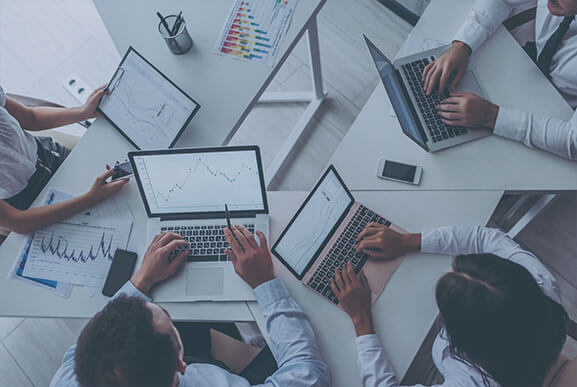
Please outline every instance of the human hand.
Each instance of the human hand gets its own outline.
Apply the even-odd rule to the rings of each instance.
[[[460,126],[476,128],[486,128],[493,129],[496,121],[499,110],[499,106],[492,103],[477,95],[470,93],[456,93],[451,93],[450,97],[444,100],[436,107],[439,115],[444,123],[451,126]]]
[[[116,172],[107,165],[106,167],[107,171],[103,174],[97,177],[95,181],[90,189],[86,194],[92,203],[97,203],[115,194],[121,190],[124,185],[128,183],[129,178],[119,179],[109,183],[105,181],[112,176]]]
[[[374,222],[370,222],[365,228],[357,237],[357,242],[356,251],[365,253],[371,257],[384,260],[392,259],[411,252],[420,250],[420,234],[401,234],[384,225]]]
[[[465,74],[468,66],[469,58],[471,54],[471,48],[465,43],[458,41],[454,41],[449,49],[446,51],[434,61],[426,66],[422,75],[422,79],[424,82],[424,89],[427,95],[432,95],[438,85],[438,93],[440,94],[448,87],[455,89]]]
[[[188,255],[189,251],[185,248],[190,245],[180,235],[173,233],[162,233],[155,236],[148,248],[143,259],[142,264],[136,273],[132,276],[131,281],[133,285],[145,294],[149,294],[153,286],[159,282],[164,280],[176,273]],[[173,260],[169,260],[170,255],[179,248],[183,249]]]
[[[266,238],[262,232],[256,231],[260,241],[260,247],[254,237],[247,229],[242,226],[232,226],[232,229],[224,228],[224,234],[231,248],[225,251],[231,260],[237,274],[253,289],[266,282],[275,278],[274,276],[271,256],[267,244]]]
[[[342,308],[350,317],[354,325],[357,336],[360,336],[374,333],[371,310],[371,291],[363,271],[357,277],[350,262],[335,270],[335,275],[330,284],[332,290],[336,296]]]
[[[108,90],[105,84],[96,89],[89,97],[86,102],[81,108],[81,120],[89,119],[94,118],[98,116],[97,108],[102,97],[108,93]]]

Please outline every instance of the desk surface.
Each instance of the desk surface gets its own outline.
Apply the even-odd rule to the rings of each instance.
[[[496,136],[488,137],[434,153],[425,152],[403,134],[397,119],[390,114],[392,108],[384,87],[379,83],[372,95],[330,160],[353,189],[397,189],[401,190],[454,189],[556,190],[577,188],[577,164],[541,150],[531,149],[520,143]],[[551,84],[546,79],[508,32],[502,26],[479,50],[471,62],[488,94],[490,100],[500,105],[560,118],[569,119],[574,112]],[[444,41],[450,41],[472,6],[473,1],[438,0],[430,3],[411,35],[426,37]],[[376,178],[377,162],[380,157],[418,165],[424,168],[421,183],[418,187]],[[368,50],[363,60],[371,61]],[[446,9],[451,9],[451,17],[446,17]],[[532,86],[526,87],[529,79]]]
[[[398,376],[403,376],[427,333],[437,313],[437,309],[434,297],[434,286],[439,277],[449,270],[452,257],[426,254],[412,254],[406,257],[373,307],[376,330]],[[410,232],[452,224],[461,225],[486,225],[503,192],[492,191],[366,191],[353,193],[356,199]],[[291,275],[278,260],[273,258],[276,275],[284,280],[290,292],[308,315],[315,331],[323,357],[328,364],[334,385],[346,387],[361,386],[356,364],[357,359],[353,327],[348,317],[343,311],[306,288]],[[271,222],[271,240],[275,241],[306,195],[304,192],[278,192],[270,194]],[[262,315],[256,303],[248,303],[261,329],[265,329]]]
[[[201,108],[177,142],[176,147],[193,146],[214,146],[227,142],[232,136],[273,78],[284,61],[305,31],[308,21],[315,16],[327,0],[314,0],[300,1],[295,11],[293,19],[279,50],[275,67],[238,61],[228,57],[214,55],[212,51],[230,10],[232,1],[226,0],[167,0],[160,2],[152,0],[131,0],[123,1],[95,0],[94,2],[117,48],[121,54],[131,45],[160,70],[200,104]],[[158,10],[164,15],[177,14],[182,9],[187,28],[194,42],[192,49],[188,53],[181,55],[172,55],[158,31],[159,20],[156,14]]]

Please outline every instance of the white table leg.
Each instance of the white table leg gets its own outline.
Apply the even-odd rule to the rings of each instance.
[[[269,190],[274,188],[278,174],[285,168],[289,158],[300,138],[306,134],[310,122],[327,95],[323,89],[317,23],[315,16],[308,23],[307,30],[311,70],[313,90],[300,92],[279,92],[263,93],[258,103],[309,102],[309,105],[297,122],[292,131],[265,172],[266,183]]]

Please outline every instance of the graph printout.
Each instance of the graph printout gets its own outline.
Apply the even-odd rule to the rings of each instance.
[[[225,202],[231,211],[254,211],[264,209],[264,203],[257,160],[255,150],[243,151],[211,152],[136,156],[134,160],[142,185],[143,190],[151,213],[156,215],[162,214],[209,212],[223,212]]]
[[[328,237],[330,232],[352,201],[335,174],[331,170],[313,193],[310,198],[283,237],[276,246],[275,250],[295,272],[301,275],[317,251]]]
[[[72,220],[66,220],[35,232],[29,252],[24,274],[29,277],[40,278],[93,287],[97,287],[103,284],[117,248],[126,249],[132,226],[132,221],[124,219],[96,219],[90,216],[76,217]]]
[[[298,0],[235,0],[231,11],[219,36],[213,53],[245,61],[265,64],[271,66],[275,63],[280,45],[291,22]]]
[[[196,103],[176,87],[132,49],[130,49],[109,84],[109,94],[104,96],[99,107],[106,117],[110,121],[140,149],[164,149],[169,148],[199,107]]]

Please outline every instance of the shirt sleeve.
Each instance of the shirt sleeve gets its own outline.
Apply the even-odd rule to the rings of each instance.
[[[266,328],[268,332],[270,349],[276,360],[279,367],[275,373],[266,379],[264,386],[326,386],[330,385],[329,373],[326,365],[322,359],[312,328],[305,313],[300,308],[291,296],[283,282],[277,278],[263,284],[255,289],[254,293],[266,319]]]
[[[66,351],[62,361],[62,364],[55,374],[50,384],[50,387],[59,387],[66,386],[64,387],[78,386],[76,376],[74,371],[75,361],[75,354],[76,344],[74,344]],[[149,302],[152,300],[141,292],[128,280],[119,291],[114,296],[111,300],[117,297],[121,294],[125,294],[130,297],[133,296],[141,298]]]
[[[391,365],[385,355],[378,338],[375,334],[370,334],[357,337],[356,342],[358,357],[358,365],[363,387],[370,387],[377,386],[380,387],[395,387],[399,385]]]
[[[494,134],[514,140],[519,141],[530,147],[534,147],[551,152],[565,158],[573,160],[577,160],[577,113],[574,113],[572,117],[569,121],[548,117],[539,116],[524,112],[508,108],[500,107],[494,130]]]
[[[477,226],[450,226],[431,230],[422,231],[421,251],[425,253],[432,253],[452,255],[465,254],[478,254],[489,253],[510,260],[523,266],[529,271],[545,294],[556,302],[561,303],[560,291],[556,279],[534,254],[525,250],[500,230]]]
[[[464,23],[455,36],[453,40],[459,40],[469,45],[474,53],[490,35],[494,33],[501,24],[511,13],[513,9],[519,7],[530,4],[537,4],[537,0],[477,0],[474,4],[472,9],[466,18]]]

